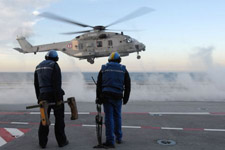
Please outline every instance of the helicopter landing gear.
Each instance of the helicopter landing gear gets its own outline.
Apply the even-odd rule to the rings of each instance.
[[[94,64],[94,58],[88,58],[87,60],[90,64]]]
[[[137,52],[137,59],[140,59],[141,57],[139,54],[139,52]]]
[[[137,59],[140,59],[142,57],[139,55],[138,54]]]

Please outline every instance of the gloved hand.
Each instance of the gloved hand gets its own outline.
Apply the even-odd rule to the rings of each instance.
[[[101,99],[97,98],[96,97],[96,102],[95,100],[96,104],[100,104],[101,105],[103,103]]]
[[[41,104],[45,101],[43,100],[38,100],[38,104],[42,105]]]
[[[123,98],[123,105],[126,105],[128,101],[128,99]]]
[[[41,107],[44,106],[45,103],[46,105],[47,101],[43,100],[38,100],[38,103]]]

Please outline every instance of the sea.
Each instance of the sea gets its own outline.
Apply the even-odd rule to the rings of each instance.
[[[131,84],[131,88],[130,101],[225,101],[225,82],[223,74],[218,74],[210,72],[130,72]],[[0,103],[5,104],[30,103],[34,102],[36,98],[33,81],[34,81],[34,72],[0,72]],[[86,102],[91,102],[95,100],[96,94],[95,95],[96,87],[93,80],[94,79],[96,83],[98,72],[62,72],[62,87],[66,93],[64,97],[75,97],[77,101]]]

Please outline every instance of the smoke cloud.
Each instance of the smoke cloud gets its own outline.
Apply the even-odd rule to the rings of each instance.
[[[132,87],[131,92],[130,101],[225,101],[225,82],[224,78],[225,74],[225,67],[217,64],[213,60],[213,52],[215,48],[211,47],[205,48],[198,48],[196,52],[190,56],[190,62],[194,67],[198,66],[205,69],[205,71],[197,72],[175,72],[153,73],[140,73],[138,74],[130,73],[132,81]],[[27,74],[15,73],[10,78],[9,75],[1,76],[0,95],[0,103],[8,103],[12,104],[17,103],[36,103],[36,98],[33,83],[33,73]],[[84,102],[94,102],[96,96],[95,94],[96,86],[90,81],[93,84],[87,84],[86,79],[82,73],[80,68],[76,64],[76,60],[72,58],[65,60],[71,67],[71,72],[68,73],[64,72],[63,75],[63,88],[65,91],[65,98],[71,97],[75,97],[77,101]],[[87,76],[91,79],[91,75],[91,74]]]
[[[173,75],[175,76],[169,77],[173,79],[168,80],[169,76],[164,76],[160,73],[149,76],[150,75],[146,74],[147,80],[143,86],[137,83],[132,85],[131,100],[135,101],[139,100],[152,101],[225,101],[225,82],[224,78],[225,74],[225,67],[214,63],[212,55],[215,48],[211,47],[207,47],[205,48],[197,48],[196,53],[190,55],[190,62],[193,68],[199,67],[197,68],[204,68],[205,71],[199,72],[195,72],[191,73],[189,72],[177,73]]]

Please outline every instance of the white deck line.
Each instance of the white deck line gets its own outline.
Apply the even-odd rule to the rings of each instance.
[[[84,124],[81,126],[86,127],[96,127],[96,125],[88,125]]]
[[[91,113],[89,112],[78,112],[78,114],[83,115],[89,115]],[[39,112],[29,112],[29,114],[34,115],[39,115],[41,113]],[[70,114],[71,114],[71,112],[66,112],[63,114],[67,114],[65,115]],[[54,114],[52,111],[51,114]]]
[[[183,128],[177,128],[165,127],[161,127],[162,130],[183,130]]]
[[[203,131],[214,132],[225,132],[225,129],[204,129],[203,127]],[[184,128],[180,128],[168,127],[160,127],[160,129],[165,130],[184,130]],[[140,126],[122,126],[122,128],[135,129],[142,129],[142,127]],[[31,123],[25,122],[8,122],[11,124],[18,124],[22,125],[21,124],[25,125],[29,125]],[[84,124],[81,126],[86,127],[96,127],[96,125],[92,125]],[[11,132],[9,131],[13,129],[8,128],[4,128],[9,132]],[[5,142],[1,138],[0,141],[0,146],[2,141],[3,144]],[[54,126],[54,123],[50,124]],[[18,131],[12,130],[16,132]],[[23,132],[19,130],[21,132],[24,134]],[[21,135],[21,133],[18,134]],[[194,127],[193,130],[195,129]]]
[[[0,147],[5,144],[7,143],[0,135]]]
[[[140,126],[122,126],[122,128],[130,128],[133,129],[131,128],[136,129],[140,129],[142,127]]]
[[[25,125],[30,123],[27,122],[11,122],[11,124],[24,124]]]
[[[24,133],[18,129],[14,128],[3,128],[5,129],[12,135],[16,138],[21,136],[25,134]]]
[[[206,112],[149,112],[150,115],[209,115],[212,113]]]
[[[225,129],[204,129],[204,131],[210,131],[217,132],[215,131],[220,132],[225,132]]]

